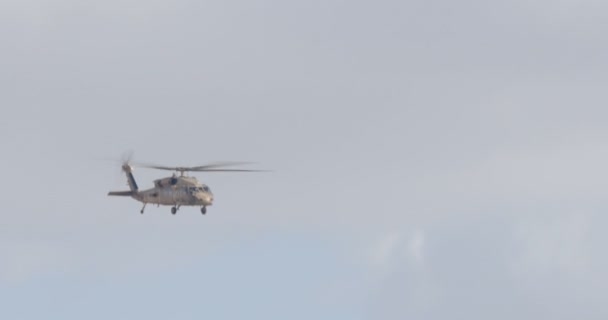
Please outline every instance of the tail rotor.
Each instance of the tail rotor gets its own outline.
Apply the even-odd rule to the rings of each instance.
[[[130,152],[122,155],[122,164],[121,168],[123,172],[127,177],[127,182],[131,191],[112,191],[108,193],[108,195],[115,196],[136,196],[138,193],[138,187],[134,177],[132,173],[133,167],[131,166],[132,152]]]
[[[133,151],[129,151],[127,152],[126,152],[122,155],[121,160],[122,165],[121,166],[122,171],[126,173],[128,172],[132,172],[133,168],[131,165],[132,160],[133,156]]]

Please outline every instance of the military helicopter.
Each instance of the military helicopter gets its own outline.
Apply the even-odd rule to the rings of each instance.
[[[224,167],[229,166],[245,164],[244,162],[222,162],[193,167],[172,167],[149,164],[132,164],[127,161],[122,164],[122,170],[126,175],[130,191],[110,191],[107,196],[127,196],[144,203],[140,213],[143,214],[147,204],[166,205],[172,206],[171,213],[175,215],[181,206],[200,206],[203,216],[207,211],[206,207],[213,204],[213,194],[208,186],[199,182],[195,177],[186,176],[185,172],[259,172],[264,170],[232,169],[227,169]],[[154,187],[146,190],[139,190],[138,186],[133,175],[134,167],[139,167],[171,171],[175,171],[172,176],[154,180]]]

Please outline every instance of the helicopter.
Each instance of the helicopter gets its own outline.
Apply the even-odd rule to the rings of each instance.
[[[207,211],[207,206],[212,206],[214,198],[213,194],[208,186],[199,182],[197,178],[185,175],[186,172],[259,172],[264,170],[234,169],[225,169],[226,166],[245,164],[244,162],[222,162],[192,167],[173,167],[148,164],[132,164],[127,161],[122,164],[122,171],[126,174],[129,191],[110,191],[107,196],[117,196],[130,197],[144,204],[139,213],[143,214],[147,204],[164,205],[172,206],[170,211],[174,216],[181,206],[200,206],[203,216]],[[148,168],[161,170],[174,171],[172,177],[166,177],[154,180],[154,187],[146,190],[140,190],[135,180],[133,173],[134,167]]]

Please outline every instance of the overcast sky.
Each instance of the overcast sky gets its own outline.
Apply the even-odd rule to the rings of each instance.
[[[260,1],[143,1],[5,0],[0,3],[0,142],[2,150],[0,237],[0,318],[5,319],[506,319],[606,319],[608,197],[607,61],[608,3],[599,0],[423,1],[358,0]],[[197,175],[214,190],[215,202],[204,217],[197,208],[183,207],[175,217],[168,207],[148,207],[142,217],[140,204],[131,199],[106,197],[108,191],[128,188],[118,163],[103,160],[120,157],[131,149],[136,160],[169,165],[199,165],[217,160],[254,161],[272,173]],[[168,173],[137,168],[134,175],[142,188]]]

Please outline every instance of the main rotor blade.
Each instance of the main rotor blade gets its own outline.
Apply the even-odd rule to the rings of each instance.
[[[173,167],[163,166],[151,164],[141,163],[134,163],[133,165],[137,167],[146,168],[156,169],[174,171],[180,171],[178,170],[183,168]]]
[[[197,170],[204,169],[212,169],[230,166],[253,164],[252,162],[214,162],[216,163],[212,163],[205,165],[201,166],[197,166],[190,168],[193,169]]]
[[[239,165],[250,164],[250,162],[219,162],[206,165],[193,167],[173,167],[144,163],[136,163],[132,165],[138,167],[155,169],[172,171],[185,172],[264,172],[265,170],[238,169],[222,169],[222,167]]]
[[[261,170],[241,169],[198,169],[190,168],[192,169],[187,171],[200,172],[267,172],[267,170]]]

